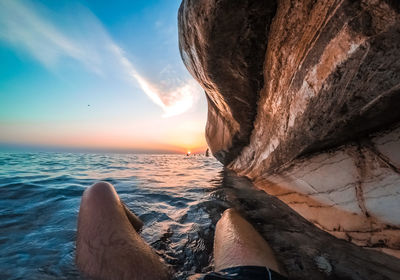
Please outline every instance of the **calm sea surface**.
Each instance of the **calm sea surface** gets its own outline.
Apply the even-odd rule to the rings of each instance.
[[[212,241],[215,222],[219,217],[223,207],[214,193],[221,183],[222,166],[213,157],[172,155],[100,154],[70,153],[26,153],[20,152],[12,153],[0,152],[0,279],[82,279],[74,265],[76,226],[81,196],[84,190],[96,181],[102,180],[112,183],[123,201],[144,221],[145,225],[141,235],[175,270],[177,279],[184,279],[187,273],[204,271],[208,270],[212,247]]]

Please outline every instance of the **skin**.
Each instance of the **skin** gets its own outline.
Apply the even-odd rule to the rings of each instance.
[[[227,209],[223,214],[221,218],[217,223],[214,242],[214,257],[215,271],[219,271],[229,267],[242,266],[265,266],[285,276],[286,274],[278,262],[271,248],[258,232],[254,228],[251,224],[244,219],[235,209]]]
[[[78,220],[78,227],[76,249],[76,263],[81,272],[92,279],[109,280],[124,280],[131,279],[162,280],[171,279],[170,270],[137,233],[143,226],[143,222],[121,202],[113,186],[104,182],[99,182],[85,190],[81,202]],[[214,243],[214,254],[215,272],[229,267],[250,265],[255,266],[266,266],[275,271],[285,275],[277,261],[271,248],[255,229],[233,209],[228,209],[223,214],[216,227]],[[191,279],[198,279],[194,275]]]
[[[84,275],[94,279],[121,280],[143,279],[156,280],[170,279],[168,268],[139,235],[136,230],[140,228],[143,224],[140,220],[123,205],[120,200],[112,185],[104,182],[99,182],[90,187],[84,192],[81,203],[78,221],[78,228],[76,250],[76,263]]]

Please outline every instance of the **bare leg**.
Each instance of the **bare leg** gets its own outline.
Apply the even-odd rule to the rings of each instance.
[[[226,268],[238,266],[265,266],[281,274],[286,275],[276,259],[272,250],[265,240],[262,237],[254,228],[254,227],[238,214],[238,212],[233,209],[227,209],[223,214],[222,218],[217,223],[214,242],[214,253],[215,271],[219,271]]]
[[[136,231],[139,232],[143,226],[143,222],[134,214],[130,211],[124,203],[121,203],[124,209],[124,211],[129,221]]]
[[[81,203],[78,221],[78,228],[76,250],[76,262],[81,271],[87,276],[97,279],[105,279],[109,280],[118,279],[169,279],[168,268],[144,241],[135,230],[141,228],[142,222],[121,203],[117,194],[112,185],[104,182],[99,182],[90,187],[84,192]]]

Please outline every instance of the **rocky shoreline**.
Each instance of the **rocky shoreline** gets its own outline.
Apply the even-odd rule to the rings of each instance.
[[[322,230],[332,235],[323,235],[320,245],[333,236],[348,241],[335,248],[338,254],[331,253],[333,262],[340,263],[338,252],[356,249],[360,261],[354,264],[356,268],[343,264],[343,269],[360,269],[374,260],[364,258],[377,250],[396,257],[388,259],[385,269],[399,267],[396,261],[400,256],[400,112],[397,107],[400,103],[400,7],[399,1],[383,0],[335,1],[287,0],[275,1],[183,0],[178,14],[180,49],[182,58],[190,73],[202,86],[208,99],[208,115],[206,138],[213,155],[230,170],[251,180],[256,187],[277,198],[312,224],[308,231]],[[375,278],[359,276],[358,272],[339,275],[356,279],[398,279],[380,274]],[[298,271],[290,276],[302,278],[306,276]],[[271,197],[259,194],[267,205]],[[270,220],[266,210],[264,220]],[[293,225],[286,223],[288,230]],[[352,243],[362,247],[353,247]]]
[[[312,223],[308,221],[279,199],[264,192],[255,187],[247,178],[239,177],[233,172],[225,169],[221,185],[213,195],[218,197],[218,200],[226,203],[225,208],[233,207],[239,210],[244,217],[254,225],[275,251],[278,259],[285,267],[290,279],[400,279],[400,259],[373,249],[367,249],[337,238],[323,230],[318,228]]]

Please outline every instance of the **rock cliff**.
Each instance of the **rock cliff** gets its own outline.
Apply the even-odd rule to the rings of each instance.
[[[244,0],[240,1],[222,0],[183,0],[179,12],[179,40],[182,59],[192,75],[202,86],[207,96],[209,110],[206,131],[206,138],[213,154],[231,170],[252,180],[257,187],[277,197],[318,227],[336,236],[361,246],[376,249],[400,258],[400,101],[400,2],[393,0],[282,0],[272,1]]]

